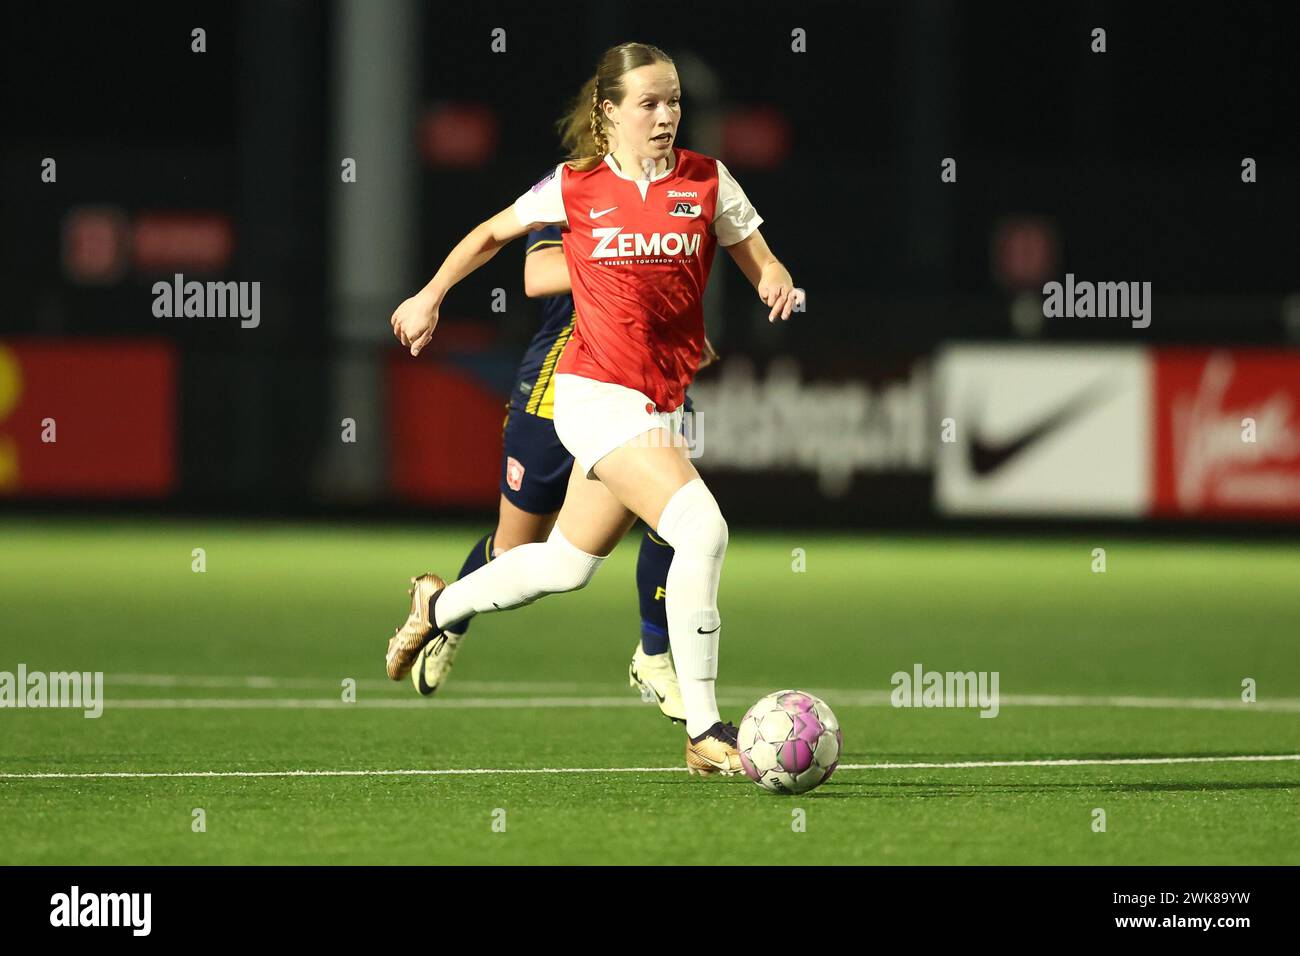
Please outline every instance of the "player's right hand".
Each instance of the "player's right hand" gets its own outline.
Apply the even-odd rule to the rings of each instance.
[[[439,318],[439,303],[430,299],[422,293],[406,299],[392,315],[390,323],[394,333],[403,346],[408,347],[412,356],[417,356],[430,340]]]

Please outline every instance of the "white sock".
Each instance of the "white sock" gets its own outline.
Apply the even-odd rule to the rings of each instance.
[[[729,533],[717,504],[702,479],[696,479],[679,488],[664,508],[655,532],[675,549],[665,585],[665,597],[670,643],[686,713],[688,735],[697,737],[720,719],[715,695],[721,620],[716,606],[720,577]]]
[[[544,595],[579,589],[585,586],[605,558],[588,554],[573,546],[560,532],[557,525],[546,542],[521,545],[507,551],[465,577],[448,585],[438,597],[435,606],[437,626],[455,631],[456,626],[474,614],[497,610],[505,610],[529,604]]]

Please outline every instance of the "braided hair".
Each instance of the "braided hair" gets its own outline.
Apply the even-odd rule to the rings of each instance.
[[[626,94],[623,75],[639,67],[659,63],[673,64],[673,60],[662,50],[649,44],[625,43],[608,49],[601,57],[595,74],[585,83],[581,92],[572,102],[568,111],[556,123],[567,157],[566,162],[574,171],[587,171],[599,165],[611,150],[606,118],[600,106],[606,99],[620,104]]]
[[[608,138],[604,126],[605,121],[603,113],[600,108],[598,76],[592,86],[591,108],[590,123],[592,140],[594,144],[597,155],[602,158],[610,152]]]

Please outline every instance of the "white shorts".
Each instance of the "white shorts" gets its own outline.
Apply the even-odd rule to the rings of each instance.
[[[607,454],[641,435],[664,428],[669,435],[680,437],[684,413],[684,405],[671,412],[656,411],[652,401],[644,393],[622,386],[571,374],[557,373],[554,377],[554,425],[557,436],[588,478],[593,477],[593,468]]]

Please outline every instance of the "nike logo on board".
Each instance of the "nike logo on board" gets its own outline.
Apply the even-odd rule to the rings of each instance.
[[[1010,440],[995,442],[984,439],[978,428],[974,429],[968,449],[970,469],[976,476],[985,477],[1002,468],[1010,461],[1100,403],[1110,383],[1100,382],[1080,392]]]

